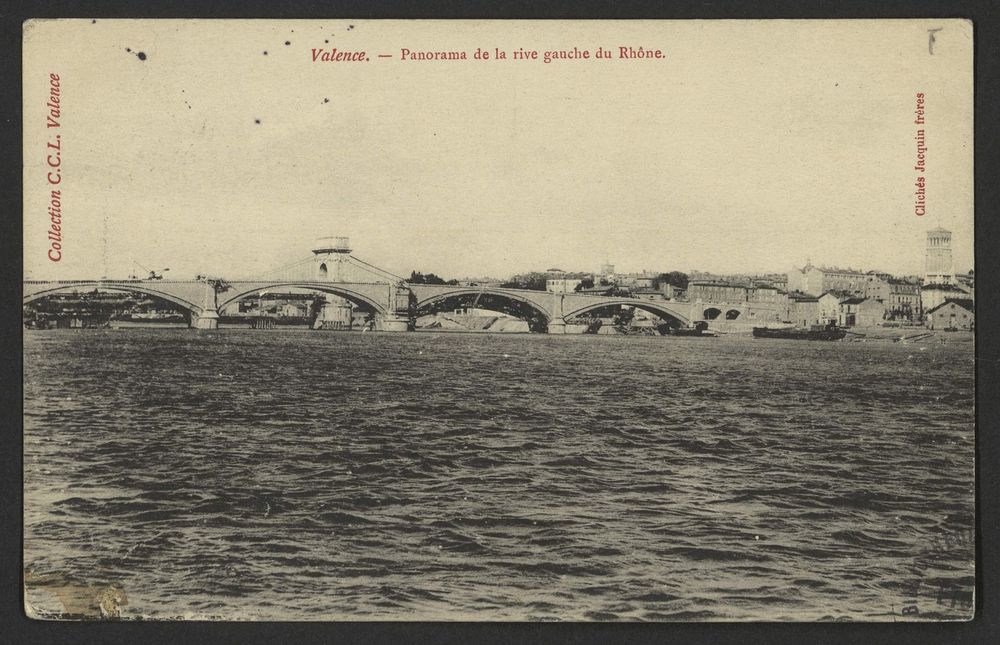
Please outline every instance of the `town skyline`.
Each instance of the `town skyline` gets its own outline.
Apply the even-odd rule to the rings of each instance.
[[[566,273],[582,273],[600,275],[602,265],[609,263],[614,266],[616,274],[665,273],[676,271],[688,274],[711,274],[723,276],[782,274],[811,265],[820,268],[834,268],[869,273],[884,273],[899,277],[919,277],[923,275],[923,261],[921,256],[914,261],[910,261],[904,270],[894,269],[874,263],[854,265],[845,262],[823,261],[810,257],[785,268],[757,263],[750,267],[725,269],[703,266],[687,266],[666,262],[644,265],[638,263],[624,264],[613,258],[592,262],[584,267],[539,260],[528,266],[513,267],[503,272],[476,271],[452,272],[437,268],[440,262],[423,262],[416,266],[398,266],[385,269],[404,278],[412,272],[431,273],[446,279],[504,279],[527,273],[546,273],[556,270]],[[142,273],[170,271],[163,278],[187,279],[196,275],[229,276],[236,277],[264,273],[268,270],[306,256],[303,252],[297,257],[277,252],[268,256],[274,258],[274,265],[265,266],[261,261],[241,264],[249,267],[253,273],[243,274],[224,270],[207,271],[186,263],[171,263],[166,254],[156,256],[160,261],[145,258],[141,261],[129,258],[116,258],[108,265],[112,270],[101,275],[65,276],[61,279],[95,279],[99,278],[122,279],[133,276],[142,277]],[[955,274],[964,274],[974,271],[974,262],[965,267],[955,260]],[[363,248],[353,254],[363,259],[373,259],[372,254],[366,254]],[[25,279],[53,279],[29,274],[25,266]],[[960,254],[961,248],[952,250]]]

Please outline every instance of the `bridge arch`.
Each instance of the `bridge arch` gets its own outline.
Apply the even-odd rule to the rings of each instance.
[[[250,288],[239,289],[235,287],[228,291],[217,295],[217,309],[221,311],[225,307],[239,300],[260,292],[275,289],[288,289],[292,288],[305,289],[327,293],[338,296],[357,304],[372,308],[378,314],[383,315],[387,314],[386,306],[367,295],[335,284],[327,284],[303,281],[291,282],[256,283]]]
[[[497,289],[486,289],[473,287],[471,288],[459,288],[430,296],[415,303],[417,312],[435,303],[452,298],[466,296],[478,296],[482,295],[519,302],[526,305],[537,313],[547,322],[551,321],[552,316],[546,308],[526,295],[513,290]]]
[[[702,316],[704,320],[714,320],[718,318],[723,313],[721,309],[717,307],[709,307],[704,310]]]
[[[740,317],[742,312],[738,309],[730,309],[726,311],[725,316],[725,320],[736,320]]]
[[[631,299],[616,299],[605,302],[590,304],[571,311],[564,311],[564,319],[581,315],[587,312],[612,306],[625,306],[638,308],[668,320],[673,320],[685,326],[689,325],[690,321],[687,316],[671,308],[659,304],[654,301]]]
[[[429,308],[433,305],[453,298],[476,299],[471,305],[512,315],[525,322],[531,332],[546,332],[553,319],[549,309],[537,300],[539,295],[544,296],[548,293],[524,290],[496,289],[476,287],[454,287],[443,291],[435,290],[432,295],[426,295],[426,291],[422,291],[419,286],[415,290],[411,285],[411,292],[416,297],[413,313],[418,317],[431,312]],[[491,301],[498,300],[508,304],[503,308],[497,308],[496,303]],[[483,296],[487,296],[487,302],[480,306],[478,299]],[[508,307],[515,303],[521,306]]]
[[[70,283],[47,287],[24,295],[22,301],[22,306],[58,293],[77,292],[99,290],[137,293],[154,297],[173,303],[196,317],[202,313],[203,307],[178,296],[155,289],[144,283],[101,283],[97,282],[87,283]]]

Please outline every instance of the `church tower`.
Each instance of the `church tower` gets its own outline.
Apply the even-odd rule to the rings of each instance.
[[[956,282],[954,271],[951,247],[951,231],[938,227],[927,232],[927,239],[924,284],[952,284]]]

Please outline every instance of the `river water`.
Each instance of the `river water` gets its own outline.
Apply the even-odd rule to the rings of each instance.
[[[121,329],[25,332],[25,570],[38,578],[124,589],[123,617],[263,619],[680,620],[891,620],[969,617],[974,577],[974,358],[971,344],[818,343],[761,339],[409,333],[405,334]],[[31,590],[28,600],[41,606],[49,596]]]

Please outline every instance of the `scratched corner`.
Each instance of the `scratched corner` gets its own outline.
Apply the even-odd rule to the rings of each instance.
[[[977,589],[973,587],[969,604],[962,607],[950,621],[953,622],[970,622],[976,619],[976,615],[977,595],[978,597]]]
[[[29,588],[28,585],[23,585],[23,610],[26,617],[32,620],[41,621],[60,621],[65,619],[61,612],[54,610],[52,606],[46,603],[43,598],[39,597],[35,590]]]
[[[22,21],[22,38],[26,38],[29,34],[38,29],[40,25],[59,22],[62,19],[52,18],[28,18]]]
[[[34,18],[26,18],[22,23],[22,41],[26,41],[28,36],[35,28],[38,23],[44,19]]]

